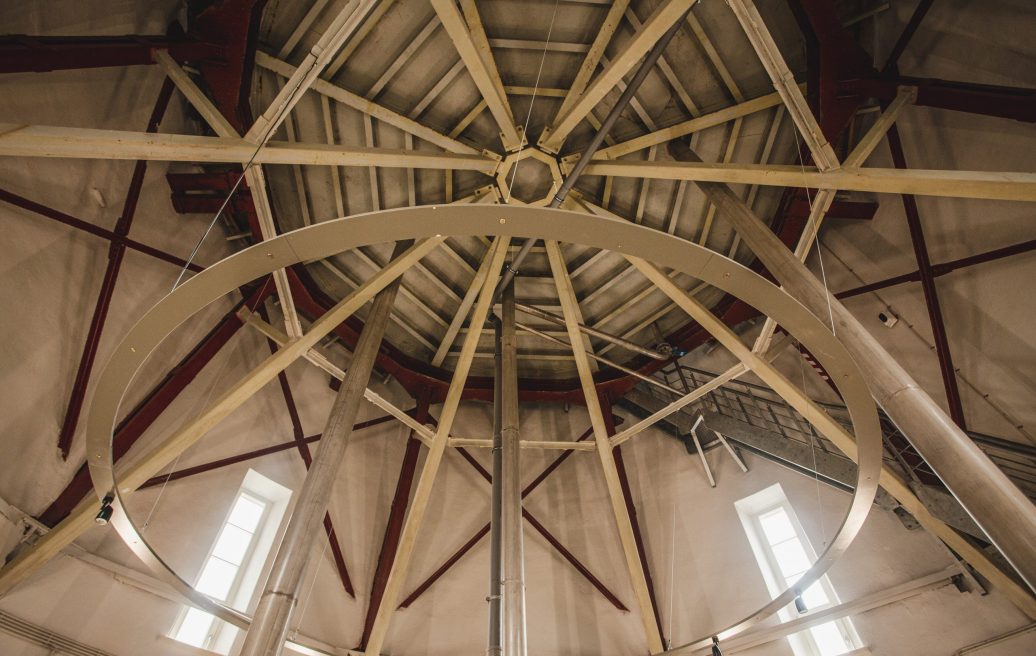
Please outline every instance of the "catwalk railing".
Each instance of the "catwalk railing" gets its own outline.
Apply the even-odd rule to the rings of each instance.
[[[734,379],[678,411],[691,423],[702,413],[713,412],[839,457],[844,457],[834,445],[818,433],[808,421],[770,388]],[[1036,447],[968,430],[969,435],[1030,499],[1036,501]],[[942,486],[937,476],[890,419],[879,409],[886,461],[902,474],[921,484]],[[685,379],[690,391],[711,381],[717,374],[682,365],[674,365],[658,371],[656,378],[677,389],[682,389]],[[642,383],[635,389],[666,403],[673,401],[677,396],[656,386]],[[852,426],[847,409],[841,404],[819,403],[831,416],[847,427]],[[678,428],[683,422],[671,420],[669,424]]]

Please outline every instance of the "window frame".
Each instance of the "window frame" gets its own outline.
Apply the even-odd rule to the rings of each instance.
[[[230,504],[206,554],[202,559],[193,583],[196,588],[208,563],[214,558],[229,562],[213,554],[226,527],[231,525],[229,520],[242,497],[262,505],[262,512],[235,573],[234,578],[223,600],[217,600],[233,608],[245,611],[258,591],[257,584],[268,567],[274,541],[282,526],[293,492],[254,470],[249,469]],[[230,652],[240,632],[234,627],[215,617],[211,617],[206,636],[201,645],[179,640],[177,636],[188,614],[195,607],[188,605],[183,605],[167,636],[178,644],[207,653],[226,654]]]
[[[791,504],[779,482],[734,503],[771,598],[775,598],[788,587],[762,521],[763,517],[779,509],[783,510],[798,542],[811,563],[816,561],[817,555]],[[846,648],[839,656],[869,654],[849,617],[842,617],[812,626],[787,636],[790,645],[796,656],[821,656],[821,650],[812,633],[812,629],[832,623],[837,629],[845,642]],[[819,585],[828,599],[826,604],[806,609],[805,613],[800,613],[794,605],[790,604],[777,612],[782,623],[840,604],[840,600],[828,577],[825,573],[813,585]]]

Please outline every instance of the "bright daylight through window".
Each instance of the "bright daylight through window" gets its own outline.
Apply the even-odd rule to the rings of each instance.
[[[195,589],[237,609],[245,608],[253,595],[259,575],[264,565],[291,494],[289,490],[250,470],[246,476],[195,583]],[[224,654],[228,653],[237,634],[237,630],[203,611],[187,606],[170,635],[178,641],[197,647]]]
[[[771,596],[774,597],[797,581],[816,559],[816,555],[780,485],[776,484],[738,502],[736,506]],[[862,645],[850,619],[842,618],[815,625],[790,636],[789,641],[797,656],[840,656],[851,653],[867,653],[860,650]],[[802,617],[840,602],[826,574],[801,595],[801,609],[790,606],[780,611],[779,616],[785,622],[798,617]]]

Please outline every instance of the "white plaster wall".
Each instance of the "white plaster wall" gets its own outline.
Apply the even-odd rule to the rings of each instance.
[[[811,480],[749,455],[750,473],[742,474],[726,454],[716,449],[707,453],[719,485],[708,488],[698,459],[672,438],[650,429],[623,448],[666,631],[677,644],[705,635],[755,609],[766,600],[766,589],[733,506],[735,501],[780,481],[815,547],[837,526],[849,497],[822,486]],[[357,643],[405,438],[399,425],[389,424],[359,433],[347,452],[332,509],[358,594],[356,601],[345,597],[321,538],[316,544],[306,578],[301,633],[348,648]],[[64,556],[0,602],[2,609],[118,655],[143,653],[177,654],[184,651],[161,637],[175,621],[178,605],[114,580],[111,575]],[[534,532],[526,530],[530,654],[642,654],[643,635],[638,616],[617,611]],[[999,595],[960,594],[951,585],[853,618],[863,641],[875,655],[947,655],[964,646],[1026,624],[1026,619]],[[634,604],[596,455],[578,451],[527,499],[526,506],[630,608]],[[483,541],[410,608],[395,614],[385,653],[405,655],[469,653],[483,649],[486,631],[487,541]],[[289,486],[300,484],[301,463],[291,451],[167,485],[149,532],[161,551],[189,578],[196,572],[248,466]],[[952,562],[946,552],[922,531],[907,531],[896,517],[875,508],[848,554],[831,569],[830,579],[844,602],[941,570]],[[455,452],[447,453],[404,591],[408,593],[487,520],[489,487]],[[523,435],[531,439],[573,439],[589,425],[584,409],[541,406],[522,409]],[[81,543],[105,557],[137,567],[115,535],[95,528]],[[481,403],[464,404],[455,432],[484,437],[489,431],[489,406]],[[526,451],[522,478],[530,481],[554,456]],[[217,431],[190,460],[215,457],[232,431]],[[320,380],[299,384],[297,395],[319,397],[328,405],[333,395]],[[1034,645],[1023,638],[993,653],[1027,655]],[[749,652],[791,656],[782,640]],[[150,509],[155,492],[139,494],[139,511]],[[33,648],[14,645],[7,654],[34,654]],[[473,454],[486,464],[488,451]],[[261,446],[262,438],[239,448]]]

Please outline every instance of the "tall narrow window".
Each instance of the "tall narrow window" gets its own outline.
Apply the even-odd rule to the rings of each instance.
[[[780,485],[776,484],[735,504],[771,596],[775,597],[798,580],[813,565],[816,555]],[[840,656],[851,653],[860,653],[861,642],[849,618],[842,618],[816,625],[790,636],[789,641],[797,656]],[[826,574],[801,595],[804,613],[792,608],[781,609],[779,616],[784,621],[837,604],[839,600]]]
[[[290,497],[291,491],[251,470],[249,470],[195,582],[195,588],[204,594],[238,609],[246,608],[253,594]],[[183,643],[225,654],[229,652],[237,633],[235,628],[227,625],[210,614],[193,607],[185,607],[171,637]]]

